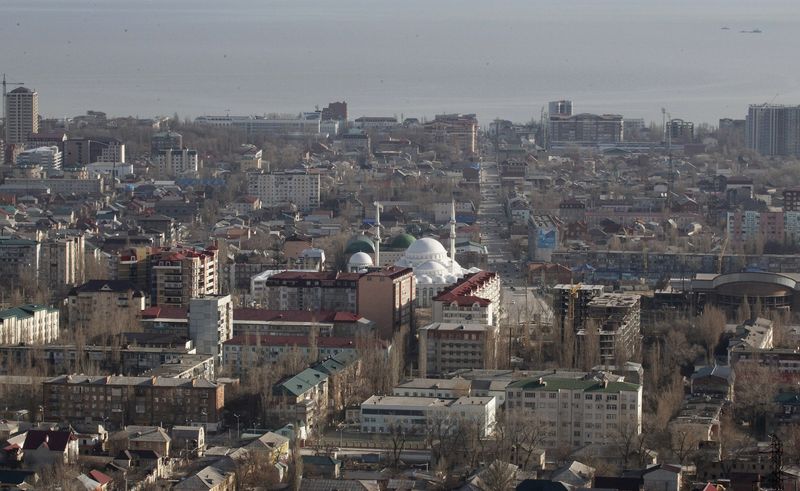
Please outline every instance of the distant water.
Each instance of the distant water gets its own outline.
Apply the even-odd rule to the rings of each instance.
[[[0,0],[0,71],[40,91],[40,111],[47,116],[75,115],[94,108],[115,115],[151,115],[252,114],[307,111],[335,100],[347,100],[353,117],[364,115],[430,116],[442,112],[476,112],[484,124],[496,116],[522,121],[536,117],[549,99],[571,98],[577,112],[613,112],[660,121],[663,106],[675,117],[716,124],[719,117],[743,117],[748,104],[771,101],[800,104],[800,64],[795,63],[800,42],[800,3],[795,0],[651,0],[335,0]],[[742,34],[740,31],[760,28],[763,34]]]

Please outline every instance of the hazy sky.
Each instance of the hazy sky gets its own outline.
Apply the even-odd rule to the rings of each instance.
[[[272,1],[268,0],[0,0],[0,70],[40,91],[40,111],[47,116],[74,115],[93,108],[113,115],[200,114],[259,114],[269,112],[300,112],[336,100],[347,100],[353,117],[364,115],[432,116],[439,112],[476,112],[484,123],[497,116],[522,121],[538,115],[548,100],[570,98],[578,112],[611,112],[660,120],[660,107],[666,107],[673,117],[716,124],[719,117],[744,117],[747,104],[770,101],[800,104],[800,68],[795,60],[800,43],[800,1],[713,1],[555,0],[551,1],[403,0]],[[763,34],[739,33],[758,27]]]

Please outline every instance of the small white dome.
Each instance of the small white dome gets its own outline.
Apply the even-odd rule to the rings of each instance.
[[[428,276],[426,275],[422,275],[417,277],[417,282],[420,284],[432,284],[433,280]]]
[[[351,256],[348,262],[348,266],[353,267],[361,268],[366,267],[371,267],[373,264],[372,258],[367,254],[363,252],[357,252]]]
[[[442,263],[437,261],[430,260],[424,262],[420,264],[414,268],[415,273],[423,274],[438,273],[446,273],[448,270]]]

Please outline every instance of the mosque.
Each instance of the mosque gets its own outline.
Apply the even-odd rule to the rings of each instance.
[[[454,202],[451,211],[449,253],[439,240],[427,237],[419,239],[405,233],[394,236],[383,246],[380,241],[380,206],[376,207],[376,227],[377,233],[374,239],[361,234],[351,240],[344,251],[348,254],[352,254],[348,262],[348,271],[359,271],[377,264],[381,266],[393,266],[412,268],[416,279],[416,295],[418,307],[431,307],[432,298],[445,288],[454,284],[467,274],[481,271],[477,268],[463,269],[455,259],[456,227]]]

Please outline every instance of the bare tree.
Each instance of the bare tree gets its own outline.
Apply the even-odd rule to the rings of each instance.
[[[723,311],[714,306],[707,305],[698,319],[696,324],[706,348],[706,357],[709,364],[714,358],[714,352],[726,325],[726,317]]]

